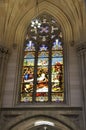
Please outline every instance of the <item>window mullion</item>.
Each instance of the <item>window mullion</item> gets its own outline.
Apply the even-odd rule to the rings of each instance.
[[[37,101],[36,100],[36,91],[37,79],[37,68],[38,56],[38,49],[36,45],[35,57],[34,70],[34,82],[33,95],[33,102]]]
[[[51,54],[52,56],[51,47],[51,43],[49,43],[49,63],[48,68],[49,76],[48,89],[49,89],[48,98],[49,100],[47,101],[51,102],[51,85],[52,87],[51,80],[51,67],[52,69],[51,62],[51,56],[52,58]]]

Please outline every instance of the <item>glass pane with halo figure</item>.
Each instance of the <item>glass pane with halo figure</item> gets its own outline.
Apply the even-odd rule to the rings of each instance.
[[[44,102],[48,101],[48,63],[49,65],[48,60],[48,51],[46,46],[43,45],[41,46],[40,47],[38,55],[38,59],[37,70],[37,78],[36,93],[36,101],[39,102]]]
[[[52,99],[51,97],[52,102],[63,102],[64,100],[64,73],[63,58],[63,49],[61,41],[59,41],[58,39],[53,43],[52,50],[52,76],[51,74],[52,89],[51,88],[52,96],[51,94]]]
[[[35,52],[34,53],[35,48],[34,45],[30,40],[26,45],[25,47],[24,54],[23,66],[22,71],[22,75],[21,90],[21,102],[32,102],[33,89],[34,85],[33,87],[34,75],[34,64],[35,56],[34,58]]]

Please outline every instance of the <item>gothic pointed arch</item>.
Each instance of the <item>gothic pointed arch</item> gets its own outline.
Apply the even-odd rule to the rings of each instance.
[[[42,130],[42,129],[44,130],[46,126],[46,130],[48,129],[52,130],[52,129],[56,130],[60,129],[61,130],[65,130],[63,129],[68,130],[69,130],[73,129],[71,130],[77,130],[75,129],[79,130],[79,127],[75,124],[74,123],[72,120],[70,124],[70,122],[69,118],[67,118],[64,116],[57,114],[57,116],[55,117],[48,115],[50,116],[46,115],[40,115],[40,114],[29,117],[28,118],[29,114],[28,116],[29,113],[28,112],[26,116],[26,113],[24,117],[23,115],[16,118],[16,121],[15,119],[13,120],[9,123],[8,124],[5,128],[5,130],[9,129],[10,130],[14,130],[18,129],[25,130]]]
[[[25,38],[24,45],[24,49],[23,54],[24,52],[21,78],[20,91],[20,102],[22,102],[27,103],[25,102],[32,103],[34,102],[39,103],[61,103],[65,102],[64,91],[64,51],[63,38],[62,29],[60,25],[55,19],[55,18],[47,13],[42,13],[42,14],[32,20],[29,26],[28,26]]]

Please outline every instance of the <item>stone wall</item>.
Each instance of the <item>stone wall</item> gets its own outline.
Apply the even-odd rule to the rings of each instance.
[[[36,109],[30,108],[32,109],[27,108],[26,110],[25,108],[19,109],[2,109],[2,111],[0,121],[0,129],[3,130],[36,130],[35,123],[37,121],[45,121],[52,122],[54,125],[51,130],[55,128],[55,130],[59,129],[62,130],[81,130],[85,128],[83,128],[83,124],[82,109],[80,108],[69,108],[65,107],[67,108],[50,108],[52,109],[48,108],[47,109],[43,108],[39,108],[39,110],[35,108]]]

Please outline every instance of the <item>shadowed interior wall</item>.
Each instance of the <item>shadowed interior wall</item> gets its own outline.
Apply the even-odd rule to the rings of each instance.
[[[64,118],[66,118],[65,126],[60,130],[63,130],[67,125],[71,124],[72,119],[72,123],[71,128],[68,127],[67,129],[73,129],[75,130],[76,128],[80,130],[85,129],[86,121],[85,117],[86,113],[86,98],[85,94],[86,90],[85,88],[86,84],[86,73],[85,69],[86,61],[86,38],[85,34],[86,30],[86,9],[85,4],[86,4],[84,0],[63,0],[51,0],[38,0],[38,6],[39,14],[36,14],[36,5],[35,0],[1,0],[0,3],[0,91],[1,89],[0,96],[0,106],[2,111],[1,111],[0,115],[1,117],[0,122],[0,126],[2,130],[16,130],[22,127],[27,130],[28,128],[30,129],[29,125],[23,127],[22,126],[22,123],[19,123],[27,120],[28,124],[32,117],[34,117],[33,122],[35,122],[35,116],[39,116],[38,120],[39,118],[40,120],[40,115],[44,116],[48,116],[50,115],[52,116],[48,119],[50,120],[50,118],[54,118],[57,113],[56,120],[56,122],[58,122],[58,117],[62,115],[62,117],[60,121],[64,123],[63,117]],[[37,16],[44,12],[49,14],[53,16],[58,22],[61,25],[64,39],[64,44],[66,45],[65,50],[66,53],[65,60],[67,66],[65,72],[67,73],[66,82],[66,87],[65,85],[66,91],[66,104],[52,106],[48,106],[44,107],[43,105],[34,107],[34,103],[32,106],[24,104],[22,104],[22,105],[18,103],[18,95],[20,79],[20,75],[22,62],[22,57],[24,40],[26,32],[31,20]],[[32,126],[33,130],[35,129],[32,123]],[[58,124],[56,128],[57,130],[59,124],[57,123],[57,125]],[[70,121],[67,123],[68,119]],[[37,107],[39,108],[37,111]],[[79,123],[82,122],[81,124]],[[12,127],[15,126],[14,128]]]

